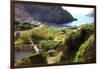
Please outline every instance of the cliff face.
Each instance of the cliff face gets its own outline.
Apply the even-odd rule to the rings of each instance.
[[[42,22],[53,23],[57,24],[58,22],[58,24],[70,22],[74,20],[73,16],[67,11],[61,8],[61,6],[51,6],[37,5],[32,5],[20,4],[16,4],[15,7],[15,20],[19,21],[17,20],[22,21],[26,21],[31,22],[32,20],[36,20]]]

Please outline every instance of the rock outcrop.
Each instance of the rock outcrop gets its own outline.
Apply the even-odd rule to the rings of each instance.
[[[32,20],[36,20],[41,22],[52,23],[58,24],[70,22],[76,20],[75,18],[74,20],[74,18],[69,12],[65,10],[60,6],[56,6],[42,5],[35,5],[21,4],[16,4],[15,7],[15,20],[19,21],[17,20],[22,21],[26,21],[31,22]]]

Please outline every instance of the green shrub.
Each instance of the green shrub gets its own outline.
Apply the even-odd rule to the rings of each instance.
[[[16,61],[15,66],[22,66],[24,63],[24,61],[23,61],[20,59]]]
[[[47,36],[47,31],[46,30],[42,30],[41,28],[37,29],[33,29],[29,31],[31,32],[29,32],[31,37],[33,37],[31,38],[37,37],[41,39],[45,39]]]
[[[22,23],[15,21],[15,30],[19,31],[22,30],[27,30],[32,28],[33,27],[31,23],[26,22]]]
[[[29,65],[31,62],[31,60],[27,57],[28,58],[17,59],[15,65],[16,66],[25,66],[26,64],[26,67],[28,63]]]
[[[21,39],[17,39],[15,42],[15,45],[23,45],[24,43],[25,42]]]
[[[95,56],[93,55],[91,57],[91,54],[86,55],[88,54],[87,53],[91,52],[93,53],[92,54],[95,52],[92,52],[92,49],[90,50],[86,50],[87,48],[92,46],[92,48],[94,47],[95,49],[94,42],[94,36],[92,35],[88,38],[89,39],[85,41],[80,47],[74,59],[74,62],[86,62],[86,60],[88,59],[89,62],[89,59],[88,58],[90,57],[91,58]],[[87,58],[86,57],[87,55],[88,57]],[[92,59],[91,61],[93,61]],[[86,51],[87,51],[88,52],[86,52]]]
[[[41,40],[40,45],[41,43],[42,48],[46,51],[48,50],[57,48],[57,47],[59,43],[60,42],[56,42],[52,40]]]
[[[30,43],[30,36],[28,32],[26,31],[22,31],[24,32],[20,32],[20,36],[19,37],[15,42],[15,44],[21,45]]]

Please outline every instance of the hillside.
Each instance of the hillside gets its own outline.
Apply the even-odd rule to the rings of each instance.
[[[21,59],[16,59],[15,64],[15,66],[19,66],[18,67],[26,65],[27,66],[31,64],[61,64],[70,63],[79,62],[77,63],[84,62],[95,62],[96,60],[96,49],[95,45],[94,30],[94,25],[92,24],[84,24],[86,25],[82,25],[75,29],[67,29],[59,30],[55,30],[49,26],[47,25],[45,25],[41,27],[35,28],[25,31],[21,31],[20,30],[19,35],[15,42],[15,46],[16,52],[31,50],[33,50],[32,54],[31,54],[28,56]],[[26,47],[28,46],[24,46],[28,44],[30,46]]]
[[[87,16],[93,17],[94,15],[94,11],[92,11],[88,13]]]
[[[38,5],[34,5],[20,4],[15,4],[15,21],[24,22],[31,22],[35,20],[40,21],[38,22],[49,23],[60,24],[70,22],[76,20],[76,19],[71,15],[72,14],[62,8],[61,6],[52,6],[46,5],[48,6]]]

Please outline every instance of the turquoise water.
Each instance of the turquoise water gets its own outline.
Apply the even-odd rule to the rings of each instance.
[[[67,23],[59,24],[53,25],[56,27],[61,28],[65,28],[76,27],[81,25],[90,23],[94,23],[94,17],[92,17],[84,15],[74,15],[72,16],[78,20],[76,21],[71,22]]]
[[[68,24],[67,25],[71,25],[71,26],[79,26],[83,24],[87,24],[87,23],[94,23],[94,17],[86,16],[86,15],[74,15],[74,18],[77,18],[77,21],[74,21]],[[65,25],[66,25],[66,24]]]

